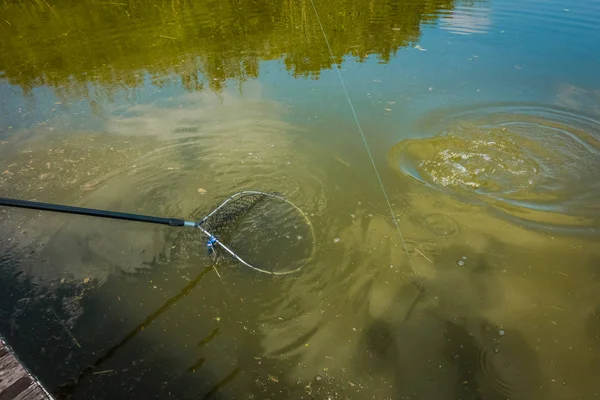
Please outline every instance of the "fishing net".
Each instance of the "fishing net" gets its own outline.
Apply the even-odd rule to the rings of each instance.
[[[196,225],[207,237],[207,250],[214,256],[231,258],[259,272],[277,275],[289,274],[297,271],[313,258],[315,247],[315,238],[312,226],[307,216],[302,210],[279,194],[250,191],[245,191],[232,195]]]

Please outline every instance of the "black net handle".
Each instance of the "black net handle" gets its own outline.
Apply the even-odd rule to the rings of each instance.
[[[126,213],[112,211],[71,206],[15,199],[7,198],[0,198],[0,206],[5,206],[48,211],[97,217],[149,223],[165,225],[176,227],[189,226],[196,226],[196,223],[179,219],[158,217],[138,214]]]

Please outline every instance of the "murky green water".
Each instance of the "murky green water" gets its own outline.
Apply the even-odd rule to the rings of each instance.
[[[588,0],[578,2],[493,0],[318,1],[314,3],[335,58],[334,64],[310,0],[226,1],[157,0],[91,1],[47,0],[0,3],[0,196],[198,220],[232,193],[245,189],[283,192],[308,214],[316,236],[316,255],[298,274],[274,278],[231,263],[218,264],[219,277],[198,233],[176,228],[4,208],[0,210],[0,330],[40,379],[54,392],[77,399],[157,398],[344,399],[591,399],[600,397],[600,103],[599,2]],[[392,218],[336,70],[338,65],[391,204]],[[271,249],[275,258],[291,252],[279,244]],[[404,248],[394,217],[407,244]]]

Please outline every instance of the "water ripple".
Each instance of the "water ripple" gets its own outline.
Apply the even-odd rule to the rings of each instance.
[[[437,189],[471,202],[491,205],[503,215],[522,224],[533,226],[592,233],[598,222],[598,206],[596,200],[600,194],[600,169],[597,164],[600,159],[600,124],[595,120],[561,110],[544,107],[524,106],[494,106],[465,111],[453,114],[431,116],[421,127],[439,134],[425,139],[409,139],[401,141],[391,150],[391,163],[403,173]]]
[[[73,133],[62,142],[59,151],[53,151],[51,159],[46,156],[51,138],[26,143],[27,159],[13,153],[5,161],[15,171],[13,179],[6,179],[1,188],[12,196],[88,207],[196,220],[208,214],[215,206],[234,193],[249,189],[281,193],[308,214],[318,215],[326,205],[325,189],[318,167],[305,160],[304,143],[295,136],[300,130],[286,121],[281,111],[286,109],[276,103],[234,98],[223,98],[219,104],[204,94],[193,94],[176,100],[176,105],[148,104],[115,111],[107,124],[108,135],[114,144],[107,149],[86,138],[85,134]],[[58,215],[43,214],[40,218],[33,214],[10,209],[8,216],[23,216],[22,229],[31,232],[30,237],[20,238],[18,248],[24,251],[42,239],[47,246],[37,257],[29,257],[29,273],[39,281],[49,281],[70,274],[81,280],[90,276],[103,283],[114,269],[130,272],[172,253],[172,240],[197,254],[204,251],[203,237],[197,232],[183,233],[185,240],[178,240],[174,231],[152,226],[133,224],[115,225],[114,221],[87,219],[84,225],[81,220]],[[56,179],[62,182],[73,182],[68,193],[57,194],[38,188],[21,187],[20,171],[24,168],[55,172]],[[294,249],[304,252],[303,243],[309,240],[309,235],[289,222],[277,224],[277,229],[290,231],[283,240],[292,241]],[[16,228],[7,227],[1,235],[14,236]],[[75,153],[86,157],[64,157],[72,146]],[[106,166],[98,169],[88,169],[88,160],[93,160],[94,166]],[[81,270],[84,260],[91,260],[86,271]],[[53,223],[43,223],[44,231],[35,227],[47,219]],[[52,269],[38,261],[46,258]],[[285,259],[289,253],[275,251]],[[278,246],[263,240],[270,248]],[[42,175],[40,184],[49,178]],[[73,250],[64,253],[66,246]],[[259,248],[250,246],[252,252]]]
[[[445,14],[441,19],[440,28],[455,34],[462,35],[481,34],[486,33],[490,29],[491,23],[490,11],[488,7],[474,6],[461,6],[456,7],[452,12]]]

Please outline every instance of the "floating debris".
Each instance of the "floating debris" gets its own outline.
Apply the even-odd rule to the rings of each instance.
[[[415,251],[427,260],[432,263],[433,263],[431,259],[430,259],[417,248],[418,247],[413,247],[414,251]]]
[[[458,259],[457,264],[459,267],[463,267],[465,266],[465,262],[463,260],[459,260]]]
[[[338,243],[342,241],[341,240],[340,238],[336,238],[332,241],[334,241],[334,243]]]
[[[207,190],[203,188],[200,188],[196,191],[198,191],[198,193],[202,194],[206,194],[207,192]]]
[[[414,46],[415,49],[422,51],[426,51],[428,50],[421,47],[421,46],[417,44],[417,45]]]
[[[505,332],[503,329],[500,329],[498,333],[499,333],[500,336],[505,336],[506,333]]]
[[[351,166],[348,162],[338,157],[334,157],[334,161],[335,160],[350,168]]]
[[[110,370],[106,370],[94,372],[93,371],[92,375],[100,375],[109,373],[114,372],[114,369],[108,369]]]

